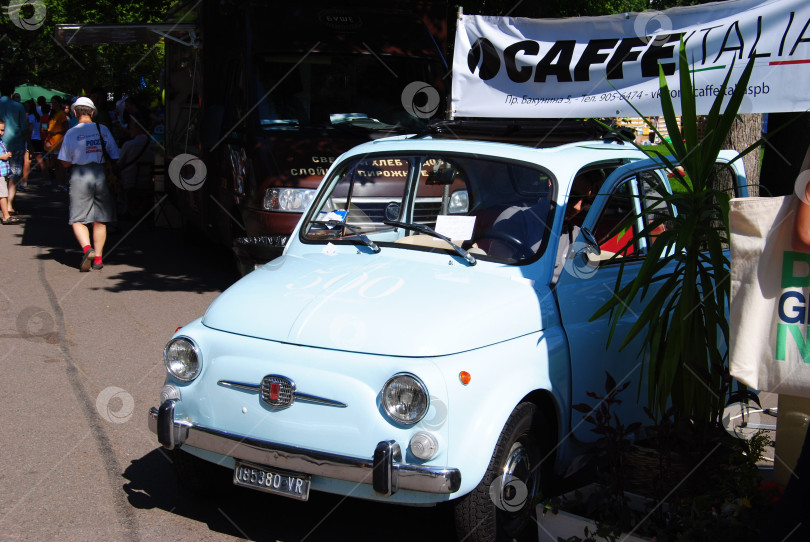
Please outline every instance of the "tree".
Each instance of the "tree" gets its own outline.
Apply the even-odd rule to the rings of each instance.
[[[88,92],[92,87],[99,86],[116,93],[140,89],[157,91],[163,61],[162,43],[156,47],[100,45],[96,47],[62,46],[54,38],[57,23],[89,24],[140,23],[163,21],[169,7],[178,2],[171,0],[142,0],[135,2],[118,2],[107,0],[65,2],[58,0],[29,0],[17,14],[4,9],[0,18],[0,79],[12,79],[16,83],[31,82],[76,95]],[[44,7],[39,13],[34,9],[36,4]],[[32,23],[24,24],[28,19]]]
[[[528,2],[516,2],[508,0],[478,0],[476,1],[462,3],[465,13],[520,17],[543,18],[551,18],[604,15],[628,12],[643,11],[647,5],[644,0],[552,0]]]
[[[795,179],[800,172],[800,168],[806,151],[810,145],[810,113],[781,113],[768,115],[767,133],[772,135],[764,146],[761,178],[762,196],[774,196],[787,195],[793,193]]]
[[[740,114],[733,125],[724,145],[725,148],[729,148],[741,151],[745,149],[760,138],[762,134],[762,114]],[[755,196],[759,195],[760,170],[760,152],[752,152],[743,157],[743,161],[747,180],[749,184],[749,191],[750,195]]]

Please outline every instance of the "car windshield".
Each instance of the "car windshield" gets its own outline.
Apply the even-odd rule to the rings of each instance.
[[[321,126],[362,130],[377,130],[411,132],[423,129],[427,120],[409,112],[403,104],[403,93],[407,93],[403,81],[431,81],[436,79],[437,63],[415,58],[399,57],[385,57],[384,62],[372,55],[346,54],[321,54],[313,53],[302,59],[300,55],[263,55],[256,59],[256,94],[259,99],[257,110],[261,127],[266,130],[293,130],[305,126]],[[415,106],[421,105],[414,91]],[[441,111],[437,101],[434,112]]]
[[[555,181],[549,172],[538,166],[477,156],[424,154],[420,155],[368,155],[345,162],[326,181],[301,230],[301,237],[304,242],[352,243],[373,248],[375,252],[387,249],[444,250],[460,254],[460,248],[479,259],[511,263],[525,262],[541,254],[547,244],[553,213],[553,196]]]

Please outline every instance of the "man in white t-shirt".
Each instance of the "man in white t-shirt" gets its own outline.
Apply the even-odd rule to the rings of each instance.
[[[106,160],[119,158],[119,150],[108,127],[92,122],[96,109],[92,101],[86,97],[79,97],[72,106],[72,110],[79,123],[68,130],[64,137],[58,158],[66,168],[73,166],[70,179],[70,220],[74,234],[82,247],[84,255],[80,265],[80,272],[103,268],[102,253],[106,238],[106,223],[116,221],[115,201],[107,185],[103,164]],[[88,224],[93,224],[93,241],[91,246]]]

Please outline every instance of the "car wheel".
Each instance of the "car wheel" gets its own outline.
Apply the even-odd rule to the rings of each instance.
[[[169,452],[176,478],[180,486],[192,493],[204,497],[212,496],[220,492],[227,482],[229,474],[226,469],[186,452],[179,448],[175,448]]]
[[[457,500],[454,507],[456,529],[459,540],[474,542],[513,540],[537,540],[538,534],[535,508],[545,482],[547,467],[552,461],[546,459],[547,440],[537,430],[545,427],[535,404],[529,403],[520,403],[511,414],[500,436],[484,478],[473,491]]]

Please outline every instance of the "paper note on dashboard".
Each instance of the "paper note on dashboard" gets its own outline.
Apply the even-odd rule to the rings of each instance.
[[[472,216],[448,215],[438,215],[435,230],[439,233],[453,240],[462,241],[471,239],[473,232],[476,217]]]

